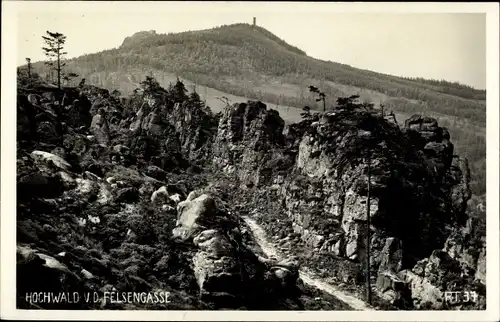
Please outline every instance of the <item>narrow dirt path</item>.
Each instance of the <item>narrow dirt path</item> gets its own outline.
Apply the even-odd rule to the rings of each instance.
[[[334,296],[355,310],[373,310],[375,309],[363,301],[345,292],[340,290],[334,286],[323,281],[315,277],[304,268],[299,270],[299,275],[303,282],[308,285],[317,288]],[[262,250],[267,256],[272,256],[281,259],[281,257],[275,247],[267,241],[266,234],[262,227],[254,220],[246,216],[241,217],[249,227]]]

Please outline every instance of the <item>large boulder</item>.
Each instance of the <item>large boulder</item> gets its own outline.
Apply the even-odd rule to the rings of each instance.
[[[90,150],[91,140],[85,136],[81,134],[71,133],[73,134],[67,134],[63,136],[63,146],[68,154],[72,154],[78,157],[82,157]]]
[[[206,193],[196,197],[190,194],[186,200],[178,204],[177,208],[178,212],[177,225],[173,232],[173,236],[184,240],[191,238],[204,227],[203,222],[209,221],[217,216],[218,210],[214,199]]]
[[[431,309],[438,310],[443,308],[443,291],[437,287],[433,285],[426,279],[412,272],[407,270],[403,270],[398,274],[400,280],[408,284],[408,286],[411,290],[411,295],[413,302],[414,307],[417,309]]]
[[[279,280],[279,287],[283,290],[289,290],[293,289],[297,286],[297,282],[299,279],[299,263],[292,259],[288,258],[284,260],[270,265],[269,271],[278,282]]]
[[[168,203],[169,199],[169,194],[166,186],[163,186],[158,189],[159,190],[154,191],[152,195],[151,196],[151,202],[154,203]]]
[[[93,117],[92,122],[90,128],[91,133],[93,133],[99,143],[106,146],[110,144],[110,136],[108,123],[106,117],[103,112],[99,114],[97,114]]]
[[[233,256],[235,251],[234,247],[224,234],[219,230],[212,229],[203,231],[192,240],[199,250],[195,255],[193,259],[194,269],[194,273],[198,283],[202,297],[207,294],[221,292],[232,294],[238,293],[238,285],[241,284],[241,279],[238,260]]]
[[[236,218],[218,208],[214,198],[203,190],[191,192],[186,200],[177,205],[178,215],[177,226],[173,231],[173,235],[184,242],[192,242],[195,248],[195,252],[192,257],[193,269],[202,300],[213,304],[218,308],[237,308],[252,302],[262,303],[260,296],[266,292],[266,283],[264,276],[266,265],[260,262],[256,256],[246,248],[243,242]]]
[[[65,188],[63,183],[60,177],[56,174],[50,174],[46,172],[34,172],[20,177],[17,183],[17,193],[18,199],[23,200],[25,199],[28,200],[35,197],[46,198],[53,198],[59,196],[63,192]]]
[[[36,150],[31,153],[31,155],[35,160],[43,162],[47,164],[51,163],[62,170],[69,170],[72,166],[62,158],[58,156],[48,152]]]
[[[82,292],[85,291],[84,284],[79,276],[72,272],[68,267],[52,256],[47,255],[36,250],[28,246],[17,245],[17,263],[16,267],[17,273],[17,295],[19,308],[30,309],[36,308],[39,303],[44,302],[44,308],[51,309],[81,309],[83,306]],[[35,297],[51,293],[55,295],[60,294],[64,290],[69,290],[69,296],[75,296],[76,292],[80,298],[74,298],[68,302],[60,303],[48,301],[45,302],[41,299]],[[26,298],[27,295],[31,296],[31,300]]]

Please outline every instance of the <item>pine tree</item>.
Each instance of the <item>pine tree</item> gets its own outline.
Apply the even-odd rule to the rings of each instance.
[[[338,108],[345,111],[339,114],[339,118],[335,125],[336,131],[345,133],[346,137],[349,132],[354,131],[355,135],[349,135],[349,141],[338,164],[334,164],[341,173],[346,166],[353,163],[357,159],[362,160],[366,167],[367,186],[366,197],[366,215],[367,219],[366,226],[366,243],[365,266],[366,300],[370,305],[372,296],[371,287],[371,276],[370,267],[371,247],[370,243],[371,235],[370,229],[371,223],[371,219],[370,206],[372,195],[371,179],[372,175],[372,164],[374,149],[382,137],[383,133],[377,124],[380,124],[381,120],[380,115],[375,115],[369,111],[362,111],[358,114],[351,114],[349,111],[366,108],[371,109],[374,105],[370,103],[357,103],[356,101],[360,95],[354,95],[347,97],[341,97],[337,99]],[[354,115],[357,125],[353,126],[350,122],[345,122],[343,115],[350,115]],[[360,135],[357,133],[359,128],[366,128],[372,133],[368,135]]]
[[[310,112],[310,108],[309,106],[305,106],[303,109],[303,113],[302,111],[301,114],[300,114],[303,119],[307,119],[310,118],[311,114]]]
[[[197,103],[201,102],[201,99],[198,93],[194,91],[194,92],[191,93],[189,98],[191,102]]]
[[[326,99],[325,101],[326,96],[324,92],[322,92],[316,87],[311,85],[309,88],[310,92],[317,93],[319,97],[315,100],[318,102],[318,101],[322,101],[323,103],[323,112],[327,111],[326,110]]]
[[[51,70],[57,71],[57,83],[58,89],[61,89],[62,68],[66,65],[63,61],[64,57],[67,53],[63,51],[63,47],[67,38],[62,33],[46,31],[48,36],[42,36],[43,39],[47,47],[42,47],[43,50],[48,59],[49,60],[44,63],[49,66]]]
[[[183,102],[188,98],[186,92],[187,94],[187,90],[183,82],[177,77],[177,80],[175,85],[174,86],[174,102]]]
[[[161,87],[157,80],[152,76],[146,76],[145,80],[140,83],[142,90],[143,88],[144,94],[153,94],[158,91]]]

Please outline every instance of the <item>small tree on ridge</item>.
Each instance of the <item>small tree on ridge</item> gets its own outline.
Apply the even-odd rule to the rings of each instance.
[[[68,53],[63,51],[64,45],[66,40],[66,36],[61,33],[55,32],[46,31],[47,35],[42,37],[47,47],[42,47],[43,50],[48,59],[49,60],[44,63],[49,66],[51,71],[54,70],[57,74],[57,83],[58,89],[61,89],[62,69],[66,64],[62,61],[64,56]]]
[[[316,102],[323,101],[323,112],[327,111],[326,110],[326,103],[325,99],[326,97],[325,93],[320,91],[317,87],[311,85],[309,88],[310,92],[317,93],[319,97],[315,100],[318,101]]]

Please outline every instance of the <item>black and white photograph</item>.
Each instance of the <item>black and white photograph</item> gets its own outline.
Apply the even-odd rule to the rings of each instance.
[[[188,320],[415,320],[497,321],[499,317],[499,179],[499,68],[499,3],[408,3],[117,1],[3,1],[2,6],[2,267],[1,318]]]

